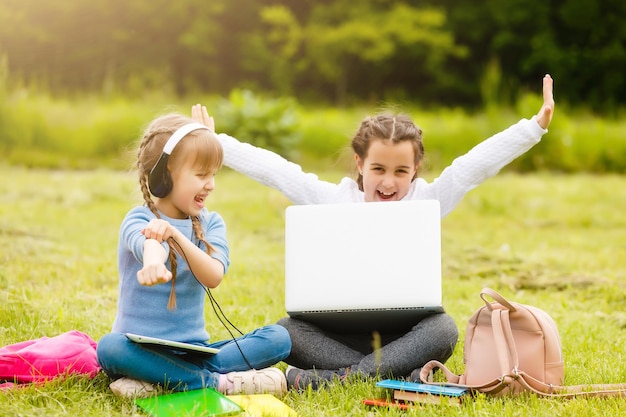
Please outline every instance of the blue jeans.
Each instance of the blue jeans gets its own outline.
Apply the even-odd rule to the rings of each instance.
[[[97,356],[99,364],[111,379],[126,377],[164,386],[177,391],[199,389],[205,387],[217,388],[219,375],[235,371],[244,371],[250,369],[243,357],[242,352],[249,363],[254,369],[262,369],[273,365],[287,357],[291,348],[291,342],[287,329],[278,325],[270,325],[255,330],[236,339],[237,343],[232,339],[207,344],[207,346],[219,348],[220,352],[214,355],[192,354],[183,354],[162,348],[143,346],[129,340],[123,333],[110,333],[102,337],[97,346]]]

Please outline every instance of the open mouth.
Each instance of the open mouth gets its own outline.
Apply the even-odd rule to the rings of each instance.
[[[396,194],[395,192],[385,193],[386,192],[377,191],[377,195],[380,200],[384,200],[383,201],[392,199]]]

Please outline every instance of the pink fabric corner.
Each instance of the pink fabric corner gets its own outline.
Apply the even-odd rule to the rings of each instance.
[[[93,378],[101,370],[97,360],[96,351],[97,343],[86,334],[76,330],[72,330],[54,337],[44,337],[33,340],[21,342],[0,348],[0,380],[10,381],[0,386],[5,389],[11,381],[20,383],[39,382],[44,382],[61,375],[72,374],[83,374]]]

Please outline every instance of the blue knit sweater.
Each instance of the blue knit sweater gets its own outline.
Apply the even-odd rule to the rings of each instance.
[[[113,326],[113,332],[128,332],[186,342],[203,342],[208,340],[209,336],[206,330],[204,317],[205,293],[203,286],[192,275],[183,257],[177,255],[177,276],[175,285],[177,308],[169,310],[167,306],[172,283],[149,286],[141,286],[137,279],[137,273],[142,267],[144,237],[140,231],[155,217],[146,206],[133,208],[129,211],[121,225],[118,249],[119,295],[117,314]],[[205,239],[218,251],[211,255],[223,264],[226,273],[230,262],[225,223],[220,215],[203,209],[199,216],[205,235]],[[191,241],[193,235],[191,219],[173,219],[161,214],[162,218],[178,229]],[[193,239],[204,250],[206,245]],[[169,253],[169,245],[164,242],[164,246]],[[171,270],[169,259],[165,265]]]

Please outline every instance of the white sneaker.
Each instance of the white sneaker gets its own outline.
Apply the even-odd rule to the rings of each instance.
[[[233,388],[228,390],[227,395],[244,394],[260,394],[264,393],[277,395],[281,396],[285,394],[287,390],[286,378],[282,371],[274,367],[270,367],[259,370],[252,370],[240,372],[232,372],[225,375],[228,381],[233,384]]]
[[[124,377],[112,382],[109,386],[115,395],[122,397],[133,398],[144,398],[150,396],[154,390],[154,386],[147,382]]]

